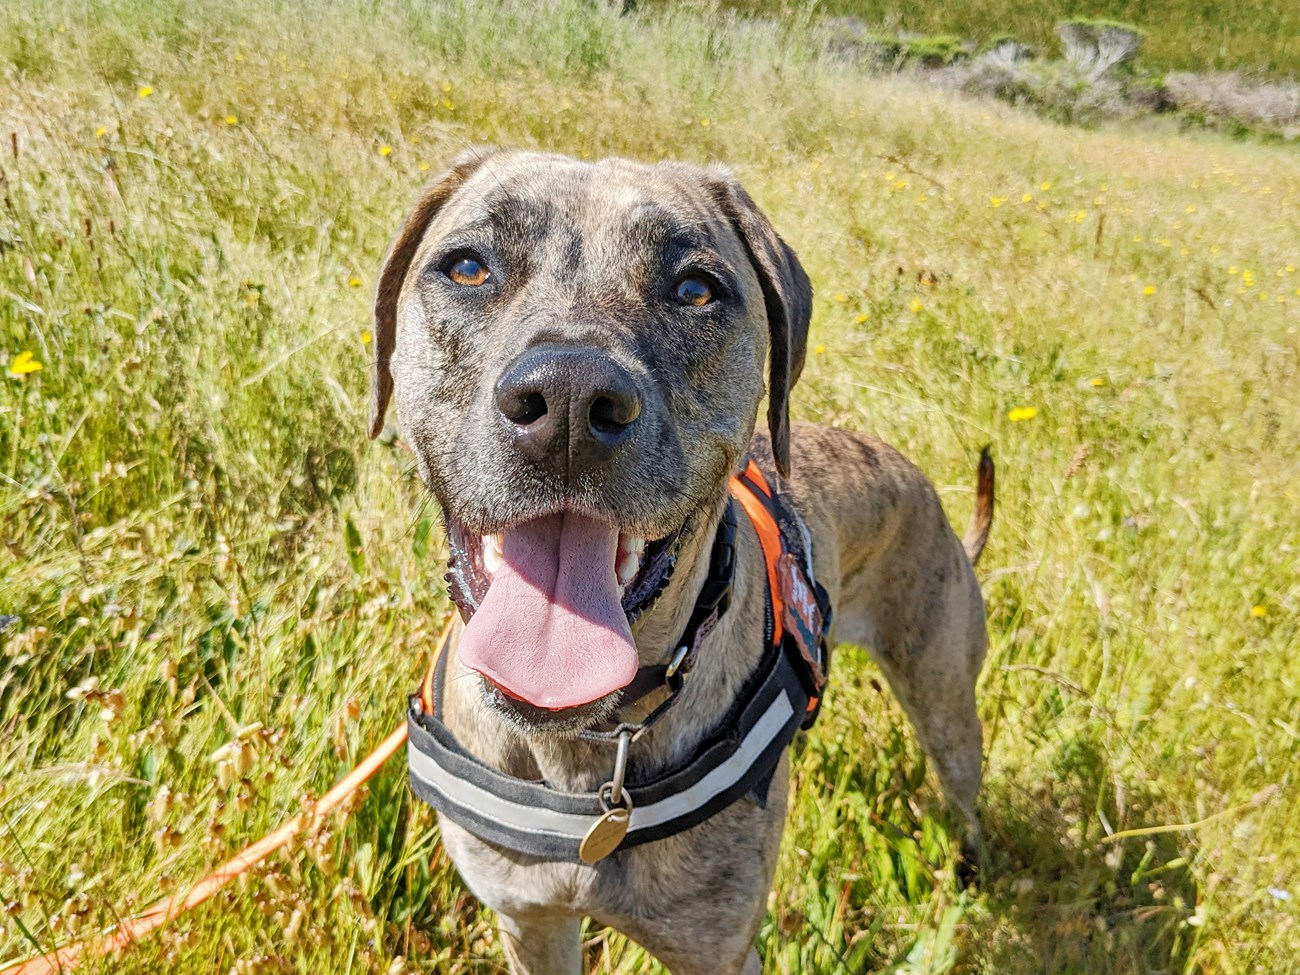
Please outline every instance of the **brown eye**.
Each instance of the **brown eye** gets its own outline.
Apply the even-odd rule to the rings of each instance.
[[[711,303],[715,297],[713,289],[708,281],[700,277],[691,276],[684,278],[675,286],[675,297],[678,302],[684,305],[701,306]]]
[[[483,284],[488,280],[490,273],[485,264],[475,257],[469,256],[463,256],[452,262],[445,272],[448,278],[456,284],[464,286],[477,287]]]

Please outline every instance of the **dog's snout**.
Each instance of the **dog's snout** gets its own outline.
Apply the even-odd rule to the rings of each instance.
[[[595,350],[542,345],[525,352],[506,369],[496,384],[495,402],[518,449],[531,462],[571,474],[609,460],[620,446],[630,440],[642,408],[642,399],[634,379],[612,358]]]

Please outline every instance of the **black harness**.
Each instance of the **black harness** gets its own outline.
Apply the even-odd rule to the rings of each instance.
[[[668,696],[641,722],[581,734],[583,738],[616,746],[612,777],[598,792],[564,793],[539,780],[520,779],[491,768],[466,751],[439,717],[447,660],[442,654],[431,669],[422,693],[411,695],[408,714],[410,783],[414,794],[475,836],[513,851],[550,860],[593,863],[612,852],[670,836],[693,827],[746,794],[762,805],[783,751],[799,729],[813,726],[829,665],[827,639],[832,612],[824,589],[814,581],[811,540],[798,513],[773,490],[753,460],[745,471],[732,481],[730,498],[713,543],[709,571],[683,635],[665,663],[642,667],[620,700],[623,707],[665,688]],[[679,696],[695,664],[701,644],[728,608],[735,571],[736,505],[743,507],[757,529],[767,565],[766,638],[762,658],[727,714],[687,760],[642,783],[627,776],[631,745],[662,718]]]

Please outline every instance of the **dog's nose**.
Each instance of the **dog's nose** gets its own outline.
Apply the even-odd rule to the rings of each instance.
[[[506,421],[507,431],[522,454],[534,463],[572,474],[608,461],[619,447],[631,439],[642,407],[641,395],[632,377],[610,357],[594,350],[542,344],[524,353],[500,376],[495,389],[496,406]]]

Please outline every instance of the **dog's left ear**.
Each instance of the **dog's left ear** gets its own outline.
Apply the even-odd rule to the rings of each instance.
[[[500,152],[493,147],[466,149],[454,159],[449,169],[427,186],[400,229],[390,249],[381,272],[374,305],[374,334],[375,352],[372,403],[368,436],[373,439],[382,432],[385,414],[392,392],[390,361],[395,346],[397,307],[403,283],[427,227],[454,192],[486,159]]]
[[[770,222],[732,175],[725,170],[713,169],[710,174],[714,179],[715,198],[738,232],[761,283],[770,333],[769,349],[768,420],[774,459],[781,476],[788,476],[790,464],[790,434],[789,401],[790,392],[804,365],[812,302],[811,284],[795,253],[778,235]]]

